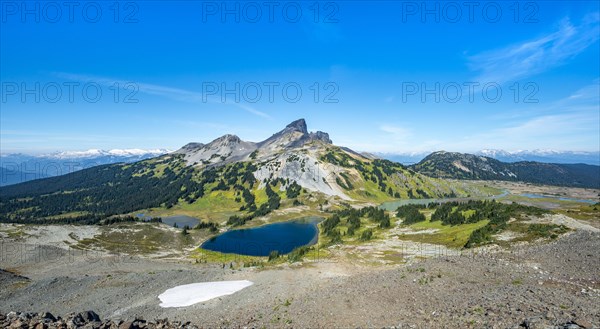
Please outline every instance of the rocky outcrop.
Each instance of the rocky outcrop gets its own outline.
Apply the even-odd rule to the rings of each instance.
[[[327,133],[320,131],[312,132],[308,132],[306,121],[303,119],[293,121],[282,130],[263,141],[256,143],[241,140],[238,136],[228,134],[220,137],[207,144],[197,143],[191,143],[187,144],[174,153],[184,155],[188,165],[197,166],[211,166],[225,164],[238,161],[245,161],[257,159],[261,160],[269,158],[278,153],[296,150],[302,147],[309,142],[318,141],[328,144],[332,144],[332,141]]]
[[[101,329],[195,329],[199,328],[190,322],[174,321],[170,321],[167,319],[159,319],[147,321],[142,318],[137,317],[132,320],[101,320],[99,316],[93,311],[86,311],[77,314],[73,313],[69,314],[65,318],[57,317],[48,312],[40,313],[32,313],[10,312],[7,314],[0,313],[0,327],[10,329],[19,329],[23,328],[40,329],[74,329],[78,328]],[[532,317],[524,320],[513,328],[534,329],[593,329],[598,328],[586,320],[578,319],[559,324],[551,324],[542,317]],[[398,327],[387,327],[390,328],[404,328],[403,325]],[[406,328],[418,328],[410,325]]]
[[[64,318],[56,317],[50,313],[32,313],[10,312],[7,314],[0,314],[0,328],[15,329],[19,328],[44,329],[73,329],[77,328],[112,329],[169,329],[173,328],[190,329],[199,328],[189,322],[173,321],[166,319],[160,319],[149,321],[136,317],[135,319],[127,321],[121,320],[101,320],[99,316],[93,311],[87,311],[76,314],[72,313]]]
[[[328,133],[327,133],[320,131],[316,131],[318,132],[310,133],[309,136],[311,140],[319,140],[323,142],[328,144],[332,144],[333,143],[331,139],[329,137]]]
[[[205,145],[202,143],[197,143],[193,142],[185,145],[180,149],[173,153],[184,153],[189,152],[200,149]]]
[[[307,125],[304,119],[300,119],[296,120],[286,126],[286,129],[293,130],[300,132],[304,134],[308,134]]]

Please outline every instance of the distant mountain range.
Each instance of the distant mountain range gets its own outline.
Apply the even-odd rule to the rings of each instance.
[[[17,153],[0,155],[0,186],[12,185],[32,180],[62,175],[83,169],[99,165],[124,162],[129,163],[152,158],[172,152],[166,149],[154,149],[150,150],[136,149],[114,149],[110,150],[90,149],[85,151],[61,151],[40,155],[30,155]],[[568,164],[581,164],[600,165],[600,152],[586,152],[543,150],[509,152],[502,150],[495,150],[489,149],[473,153],[479,155],[510,163],[524,161],[532,161],[545,163]],[[383,153],[360,153],[364,157],[372,159],[381,158],[407,165],[413,165],[419,162],[434,152],[412,152],[399,154]],[[193,143],[185,147],[192,147]]]
[[[477,155],[441,151],[432,153],[416,164],[408,167],[427,176],[441,178],[487,180],[521,181],[530,183],[563,186],[595,188],[600,188],[600,166],[583,164],[558,164],[524,161],[510,163],[504,162],[488,157]]]
[[[91,149],[86,151],[69,151],[57,152],[40,155],[14,154],[8,154],[0,155],[0,186],[5,186],[42,178],[50,177],[67,174],[75,171],[100,165],[118,163],[122,162],[129,163],[151,158],[168,153],[168,150],[160,149],[151,150],[131,149],[121,149],[105,150]]]
[[[478,155],[444,152],[434,152],[416,164],[407,166],[334,145],[326,132],[308,132],[304,118],[293,122],[264,141],[257,142],[243,141],[238,136],[227,134],[208,143],[188,143],[177,151],[159,155],[141,152],[103,152],[59,153],[46,157],[11,158],[14,162],[23,161],[30,164],[26,171],[12,168],[26,173],[36,166],[93,165],[95,166],[59,176],[39,179],[0,188],[0,222],[72,222],[95,223],[110,216],[131,215],[151,209],[167,210],[173,208],[193,211],[204,217],[226,220],[229,224],[238,225],[282,208],[306,205],[311,209],[333,202],[355,201],[377,203],[396,199],[466,197],[480,194],[476,187],[446,179],[508,180],[555,185],[600,188],[600,166],[581,164],[550,164],[535,162],[506,163],[495,159]]]
[[[538,150],[529,151],[525,150],[511,152],[502,150],[485,149],[474,153],[474,154],[488,157],[505,162],[533,161],[547,163],[570,164],[576,164],[580,163],[594,165],[600,165],[600,152],[572,151]],[[406,165],[411,165],[417,163],[433,152],[412,152],[408,153],[377,153],[376,156],[393,161],[399,162]]]
[[[151,209],[187,209],[203,217],[240,225],[253,218],[263,216],[279,209],[305,205],[314,210],[332,202],[357,201],[379,203],[395,199],[423,198],[463,197],[477,193],[476,188],[428,177],[391,161],[366,157],[347,148],[335,146],[326,132],[308,132],[305,120],[301,119],[291,123],[264,141],[256,142],[244,141],[234,135],[225,135],[207,143],[190,142],[175,152],[132,163],[101,165],[60,176],[30,181],[0,188],[0,221],[28,223],[37,222],[96,223],[104,218],[126,214],[131,215]]]
[[[496,159],[505,162],[534,161],[539,162],[565,164],[580,164],[600,165],[600,152],[570,151],[540,150],[527,151],[525,150],[511,152],[500,150],[482,150],[476,153],[476,154]]]

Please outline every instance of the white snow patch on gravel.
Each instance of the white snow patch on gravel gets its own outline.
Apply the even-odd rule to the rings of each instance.
[[[230,281],[210,282],[196,283],[178,286],[168,289],[157,297],[163,302],[159,305],[164,308],[171,307],[183,307],[206,301],[223,296],[230,295],[247,287],[251,286],[253,282],[246,280],[240,280],[238,281]]]

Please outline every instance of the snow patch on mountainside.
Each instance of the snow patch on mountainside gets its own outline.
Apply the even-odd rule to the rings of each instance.
[[[236,281],[231,281],[209,282],[195,283],[177,286],[167,290],[158,296],[161,301],[160,306],[164,308],[171,307],[184,307],[207,301],[219,297],[234,294],[234,293],[252,285],[253,285],[253,282],[246,280],[240,280]]]

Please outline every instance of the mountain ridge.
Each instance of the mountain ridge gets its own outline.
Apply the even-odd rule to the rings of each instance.
[[[65,151],[36,155],[31,155],[16,153],[0,155],[0,187],[21,183],[32,180],[63,175],[76,171],[100,165],[118,163],[130,163],[156,157],[171,152],[170,150],[162,149],[147,150],[137,149],[115,149],[109,150],[92,149],[85,151]]]
[[[208,143],[188,143],[178,150],[161,156],[132,163],[111,164],[89,168],[65,175],[32,181],[0,188],[0,221],[26,222],[35,221],[56,221],[58,217],[65,221],[93,223],[108,216],[130,215],[149,209],[187,209],[203,217],[216,218],[240,225],[253,218],[263,216],[280,209],[310,205],[309,209],[322,208],[324,204],[338,204],[342,202],[382,202],[402,198],[426,198],[466,196],[477,192],[471,188],[425,176],[408,169],[400,164],[385,160],[368,158],[350,149],[333,145],[327,132],[308,132],[305,121],[300,118],[263,141],[257,143],[244,141],[234,135],[224,135]]]
[[[531,150],[507,151],[499,149],[483,149],[475,152],[461,152],[469,154],[478,155],[489,157],[505,162],[533,161],[547,163],[570,164],[577,164],[579,163],[591,165],[600,165],[600,152],[580,151],[535,150]],[[372,153],[379,157],[409,165],[417,163],[422,160],[428,155],[437,151],[427,151],[423,152],[410,152],[388,153]]]
[[[247,221],[274,213],[285,215],[288,209],[314,213],[315,209],[354,202],[375,204],[400,199],[420,199],[489,196],[472,185],[445,179],[486,179],[519,180],[557,185],[569,183],[581,187],[584,183],[595,184],[592,176],[599,167],[562,166],[526,162],[515,164],[506,164],[494,159],[475,155],[444,151],[432,153],[418,164],[409,167],[387,160],[369,157],[345,147],[334,145],[325,132],[309,133],[304,120],[300,118],[262,142],[247,142],[232,134],[224,135],[208,143],[188,143],[175,152],[131,163],[108,164],[85,169],[64,175],[37,180],[0,188],[0,221],[24,223],[38,222],[95,223],[111,217],[150,212],[169,213],[173,210],[233,225],[244,225]]]
[[[308,131],[306,123],[304,119],[299,119],[290,123],[282,130],[274,134],[265,140],[258,142],[245,141],[240,139],[237,135],[227,134],[217,138],[207,144],[199,143],[189,143],[173,153],[183,154],[188,164],[201,167],[203,166],[247,160],[253,155],[251,160],[266,158],[278,152],[284,151],[285,149],[301,147],[308,143],[315,141],[320,141],[327,144],[333,144],[327,133],[319,131],[313,132]]]
[[[566,164],[544,163],[532,161],[523,161],[508,163],[489,157],[465,153],[438,151],[430,154],[419,162],[409,167],[427,176],[441,178],[519,181],[531,183],[562,186],[596,188],[600,188],[600,166],[581,164]]]

